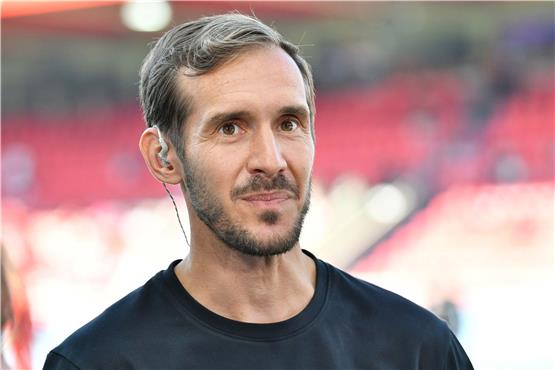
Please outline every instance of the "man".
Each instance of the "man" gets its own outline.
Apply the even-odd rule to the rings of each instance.
[[[161,182],[181,185],[189,214],[191,229],[190,254],[183,260],[175,262],[72,335],[48,355],[45,369],[431,369],[471,369],[472,365],[457,340],[444,323],[429,312],[394,294],[355,278],[319,260],[301,248],[298,241],[304,217],[309,207],[312,167],[314,155],[314,97],[311,73],[296,47],[286,41],[274,30],[255,19],[237,13],[205,18],[178,26],[165,34],[147,56],[141,71],[140,93],[147,127],[140,140],[140,148],[150,173]]]

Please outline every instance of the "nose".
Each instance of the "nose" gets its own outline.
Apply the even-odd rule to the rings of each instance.
[[[285,170],[287,164],[282,154],[282,148],[272,129],[268,128],[262,128],[254,133],[253,136],[250,147],[249,159],[247,165],[248,171],[252,174],[262,174],[268,177],[272,177]]]

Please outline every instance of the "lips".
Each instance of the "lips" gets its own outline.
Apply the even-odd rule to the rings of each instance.
[[[272,205],[280,203],[289,199],[290,195],[286,192],[271,192],[269,193],[260,193],[252,194],[242,197],[241,199],[256,205],[264,206],[267,205]]]

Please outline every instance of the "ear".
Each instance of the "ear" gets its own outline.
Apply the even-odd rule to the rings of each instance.
[[[173,184],[178,184],[183,180],[180,162],[173,146],[170,141],[164,138],[168,146],[168,152],[166,157],[169,164],[164,164],[159,156],[162,149],[160,144],[157,130],[151,127],[146,129],[141,135],[139,143],[139,147],[149,171],[156,179],[164,183]]]

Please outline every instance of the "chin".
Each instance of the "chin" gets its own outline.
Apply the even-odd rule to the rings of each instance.
[[[296,226],[292,223],[287,223],[271,220],[268,222],[259,222],[251,228],[247,228],[252,237],[262,244],[271,244],[279,240],[290,239],[292,234],[295,234],[294,230]]]
[[[250,256],[266,257],[280,255],[288,252],[294,248],[298,243],[300,230],[294,226],[285,227],[285,225],[271,225],[273,226],[264,225],[264,226],[248,229],[241,235],[235,235],[235,238],[228,238],[226,245],[230,248]]]

